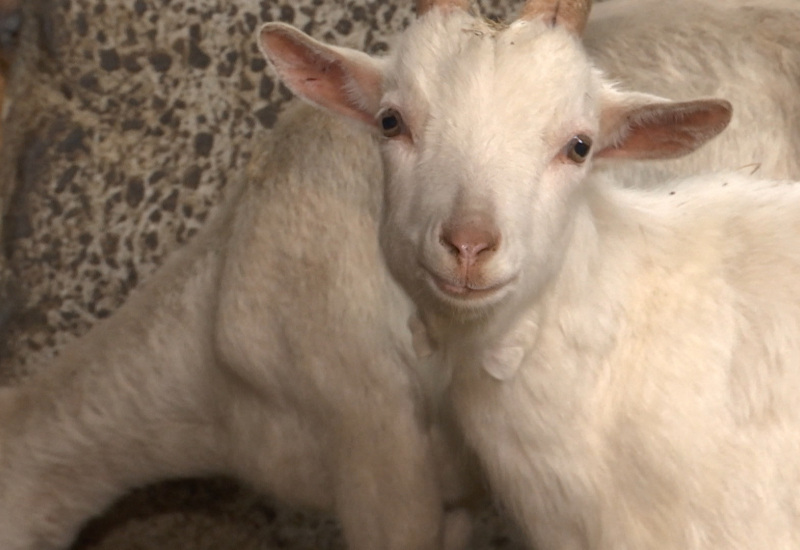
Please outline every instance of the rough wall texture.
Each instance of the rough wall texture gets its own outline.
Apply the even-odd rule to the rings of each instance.
[[[45,367],[50,356],[119,306],[132,288],[146,279],[169,252],[191,237],[211,214],[223,188],[238,176],[251,157],[255,135],[272,127],[290,94],[271,79],[257,50],[254,33],[261,21],[284,20],[328,41],[379,53],[388,47],[386,38],[404,27],[413,15],[410,2],[363,0],[23,0],[23,37],[9,83],[0,166],[0,201],[3,211],[0,308],[0,384]],[[174,482],[139,490],[86,530],[75,548],[151,549],[342,548],[335,524],[331,520],[280,508],[227,480]],[[519,547],[491,514],[478,536],[477,548]],[[514,0],[485,0],[483,13],[503,19],[516,8]]]

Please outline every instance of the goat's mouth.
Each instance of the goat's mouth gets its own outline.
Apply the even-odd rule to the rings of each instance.
[[[434,288],[434,292],[443,297],[449,302],[468,303],[472,306],[483,305],[482,302],[495,302],[505,295],[515,277],[488,284],[480,284],[465,280],[455,280],[437,275],[429,269],[425,269],[430,285]]]

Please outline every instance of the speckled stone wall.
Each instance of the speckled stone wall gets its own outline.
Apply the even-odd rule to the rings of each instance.
[[[239,177],[261,135],[274,124],[291,95],[267,74],[253,35],[262,21],[285,20],[322,39],[376,53],[388,49],[388,37],[405,27],[413,15],[411,2],[360,0],[23,0],[23,34],[17,60],[10,77],[0,156],[0,202],[3,212],[0,294],[0,384],[47,367],[48,358],[95,323],[113,313],[132,289],[146,279],[171,251],[189,239],[211,215],[227,183]],[[189,480],[145,488],[128,497],[84,532],[75,548],[88,549],[319,549],[344,547],[332,520],[282,508],[226,480],[205,481]],[[476,548],[520,548],[501,521],[491,514],[483,517]],[[506,19],[519,1],[484,0],[483,14]]]

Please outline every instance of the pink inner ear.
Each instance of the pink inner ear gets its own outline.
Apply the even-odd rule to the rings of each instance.
[[[651,105],[629,112],[625,118],[619,141],[601,151],[596,156],[607,158],[652,159],[666,159],[680,157],[693,151],[718,134],[727,126],[731,119],[732,109],[728,102],[719,100],[703,100],[677,104]]]
[[[367,110],[363,100],[365,86],[369,89],[381,89],[379,76],[352,63],[332,50],[318,48],[289,33],[274,31],[264,33],[262,37],[264,48],[284,83],[297,95],[331,110],[356,118],[371,125],[375,125],[374,114]]]

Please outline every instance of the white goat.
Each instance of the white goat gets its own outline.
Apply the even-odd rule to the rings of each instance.
[[[382,191],[376,181],[382,178],[377,146],[365,132],[302,110],[286,115],[241,189],[236,190],[196,242],[174,256],[120,311],[64,352],[59,360],[20,387],[0,391],[0,547],[4,550],[43,550],[65,546],[83,522],[129,488],[167,477],[222,473],[236,476],[288,502],[331,509],[341,518],[351,549],[457,548],[461,542],[460,514],[447,514],[447,527],[442,527],[442,504],[457,504],[474,489],[455,458],[439,457],[450,448],[431,443],[440,426],[430,425],[421,389],[429,372],[414,370],[405,322],[412,309],[384,272],[377,247],[377,223]],[[683,79],[670,82],[664,93],[674,94],[700,80],[697,73],[686,72]],[[620,69],[630,77],[652,69],[641,60]],[[759,141],[751,138],[749,151],[737,148],[749,161],[760,160]],[[759,124],[752,137],[772,138],[773,125]],[[492,36],[496,29],[469,22],[470,31]],[[781,171],[784,165],[767,160],[761,170]],[[608,38],[623,36],[633,28],[623,24]],[[768,98],[754,105],[770,114]],[[757,54],[748,63],[770,66]],[[420,87],[448,87],[434,79]],[[793,144],[782,141],[774,145],[782,151]],[[445,49],[450,39],[434,38]],[[420,202],[420,215],[432,206]]]
[[[505,28],[469,15],[462,1],[440,2],[405,33],[391,57],[380,61],[350,50],[326,46],[283,24],[269,24],[262,29],[262,48],[286,84],[300,97],[370,125],[383,134],[385,184],[381,242],[390,269],[418,306],[431,343],[431,364],[447,378],[447,399],[497,494],[539,550],[627,550],[800,549],[800,215],[800,184],[762,181],[731,173],[700,176],[650,190],[630,189],[590,171],[593,159],[664,159],[688,153],[721,131],[730,120],[730,104],[718,99],[678,103],[613,88],[591,63],[580,42],[590,1],[528,1],[519,20]]]
[[[65,351],[55,364],[22,385],[0,393],[0,548],[4,550],[65,549],[83,523],[130,488],[170,477],[215,474],[231,474],[286,502],[336,511],[350,548],[416,550],[460,546],[443,540],[444,505],[419,378],[415,371],[406,321],[411,309],[381,262],[377,236],[377,214],[380,203],[380,158],[372,136],[305,106],[288,115],[266,147],[270,152],[254,164],[247,184],[236,190],[203,235],[169,261],[120,311]],[[460,533],[457,511],[452,533]]]

